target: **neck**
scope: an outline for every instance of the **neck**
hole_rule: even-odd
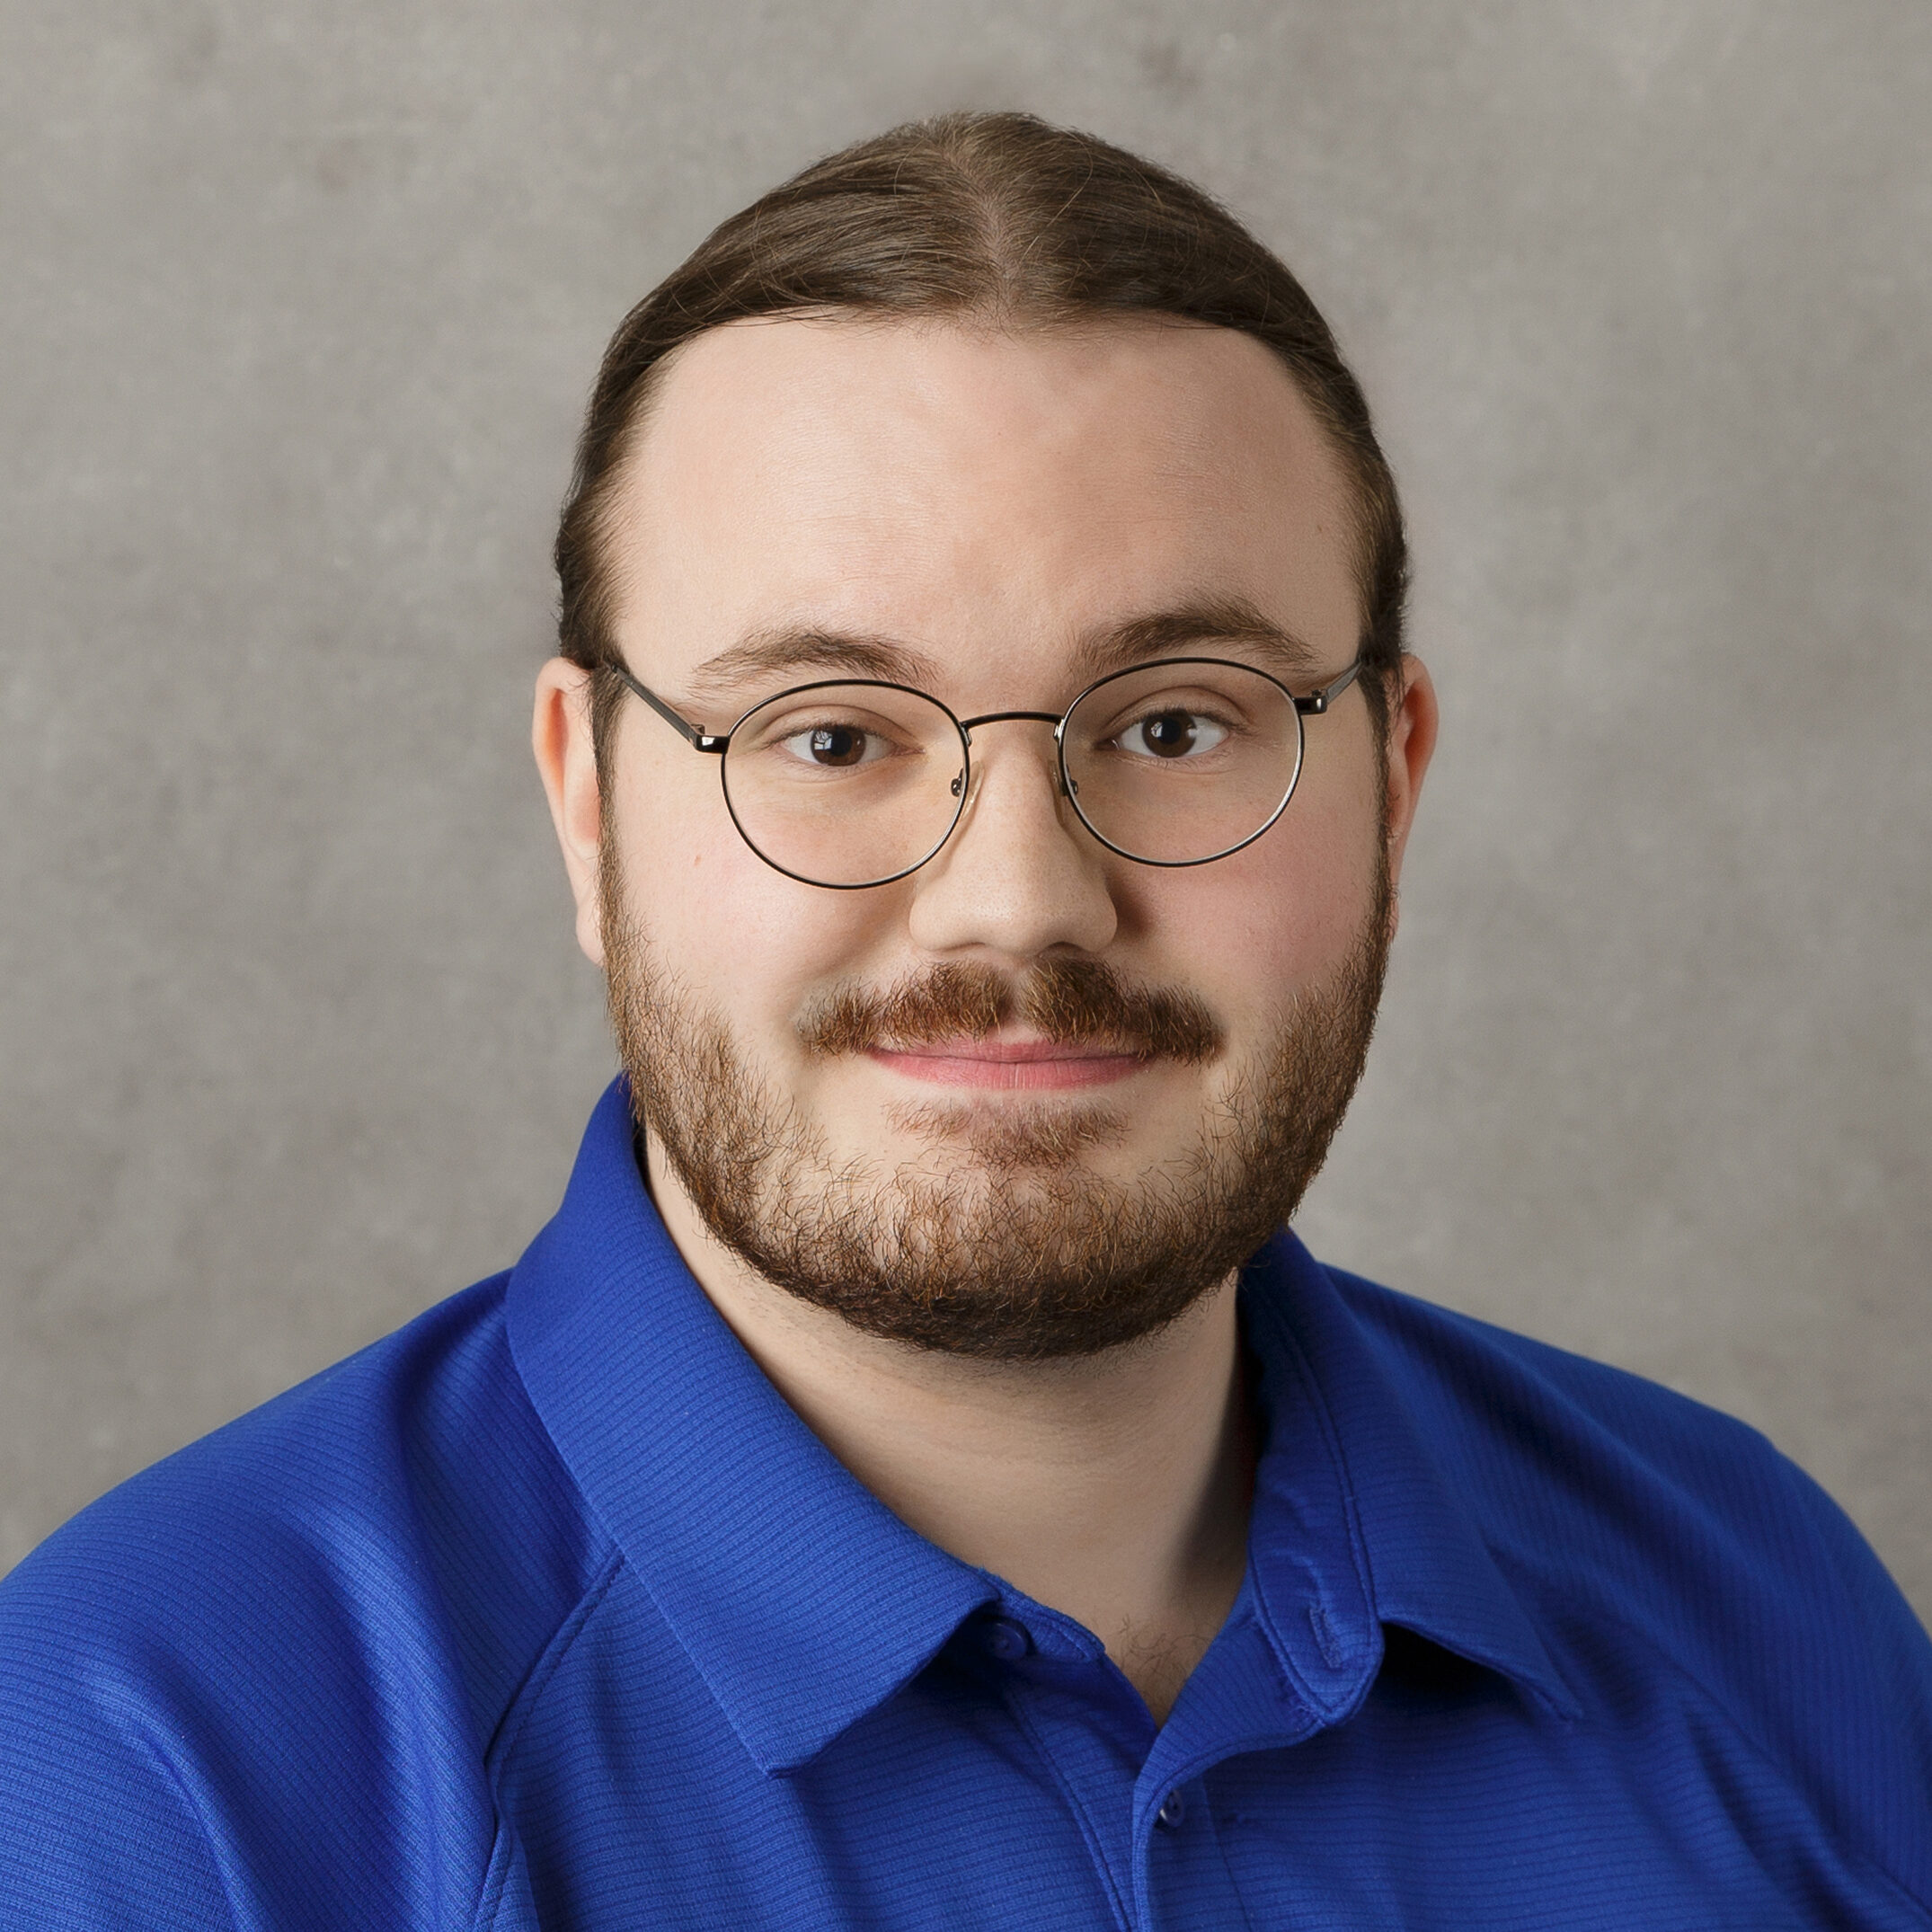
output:
[[[783,1396],[844,1466],[906,1523],[961,1560],[985,1569],[1094,1631],[1160,1723],[1231,1609],[1245,1571],[1253,1456],[1231,1278],[1159,1334],[1095,1356],[1042,1363],[995,1363],[935,1353],[872,1336],[767,1282],[715,1241],[651,1148],[649,1182],[673,1240],[724,1320]]]

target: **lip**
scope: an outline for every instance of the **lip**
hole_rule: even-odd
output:
[[[873,1048],[867,1057],[890,1070],[928,1084],[998,1091],[1067,1090],[1112,1084],[1146,1068],[1145,1058],[1105,1046],[1079,1046],[1035,1038],[962,1038],[902,1048]]]

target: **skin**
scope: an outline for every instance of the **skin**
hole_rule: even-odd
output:
[[[1244,599],[1307,646],[1298,692],[1331,679],[1353,659],[1360,620],[1343,475],[1305,403],[1274,359],[1238,332],[1139,319],[1016,332],[846,317],[734,323],[679,351],[627,470],[611,537],[622,590],[618,640],[633,671],[705,728],[723,731],[748,705],[838,664],[706,679],[700,667],[738,641],[795,624],[897,642],[913,681],[963,714],[1064,706],[1086,681],[1079,645],[1129,618],[1211,599]],[[1185,1154],[1242,1062],[1273,1036],[1294,994],[1338,970],[1367,917],[1384,813],[1370,713],[1358,688],[1308,726],[1305,769],[1286,815],[1254,846],[1212,865],[1157,871],[1106,853],[1057,797],[1047,727],[999,723],[974,733],[975,793],[948,846],[893,886],[837,893],[790,880],[759,861],[729,821],[714,769],[634,699],[619,713],[607,799],[599,793],[581,671],[557,659],[538,678],[533,741],[577,904],[579,943],[601,965],[598,854],[607,829],[616,837],[625,903],[680,986],[726,1021],[748,1062],[842,1151],[930,1166],[959,1155],[928,1116],[943,1102],[962,1130],[979,1111],[1092,1103],[1099,1088],[1120,1103],[1126,1130],[1081,1157],[1121,1180]],[[1094,1629],[1159,1723],[1235,1601],[1244,1571],[1253,1460],[1231,1281],[1152,1337],[1096,1355],[1024,1366],[968,1360],[878,1340],[770,1285],[716,1244],[652,1147],[647,1177],[668,1228],[699,1282],[770,1378],[850,1471],[917,1531]],[[1062,1059],[1010,1025],[984,1048],[812,1059],[792,1024],[812,997],[843,979],[885,987],[939,961],[978,962],[1011,973],[1053,954],[1101,957],[1132,979],[1192,990],[1226,1027],[1227,1050],[1204,1066]],[[1387,841],[1396,876],[1437,729],[1428,675],[1412,660],[1393,709],[1386,764]]]

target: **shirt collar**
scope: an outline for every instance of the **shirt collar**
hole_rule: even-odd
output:
[[[535,1406],[588,1502],[624,1551],[755,1762],[767,1773],[791,1772],[919,1672],[969,1615],[1001,1596],[994,1579],[949,1555],[898,1520],[832,1457],[745,1352],[682,1262],[643,1186],[634,1156],[627,1089],[621,1079],[606,1091],[590,1121],[560,1211],[519,1262],[507,1291],[510,1349]],[[1259,1624],[1298,1699],[1316,1724],[1338,1721],[1365,1696],[1381,1655],[1381,1623],[1395,1622],[1523,1684],[1555,1711],[1574,1709],[1543,1644],[1465,1511],[1440,1477],[1405,1405],[1326,1272],[1285,1231],[1245,1272],[1242,1295],[1269,1432],[1257,1476],[1249,1583]]]
[[[1331,1723],[1365,1694],[1381,1654],[1381,1625],[1397,1624],[1526,1688],[1551,1713],[1573,1721],[1579,1710],[1522,1602],[1503,1575],[1468,1510],[1446,1481],[1411,1409],[1334,1280],[1292,1233],[1283,1229],[1244,1271],[1243,1298],[1250,1345],[1262,1365],[1261,1400],[1269,1435],[1258,1473],[1251,1536],[1251,1578],[1264,1630],[1294,1688]]]
[[[604,1094],[588,1129],[561,1210],[520,1261],[507,1291],[510,1350],[535,1405],[580,1490],[623,1549],[753,1759],[767,1773],[793,1770],[920,1671],[968,1615],[997,1594],[990,1580],[906,1527],[842,1467],[784,1402],[716,1313],[669,1237],[643,1183],[634,1157],[627,1091],[620,1079]]]

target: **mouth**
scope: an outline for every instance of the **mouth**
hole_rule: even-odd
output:
[[[1148,1068],[1148,1058],[1106,1044],[1071,1044],[1037,1037],[961,1038],[900,1046],[874,1046],[866,1055],[876,1065],[925,1084],[989,1091],[1039,1091],[1074,1090],[1113,1084]]]

